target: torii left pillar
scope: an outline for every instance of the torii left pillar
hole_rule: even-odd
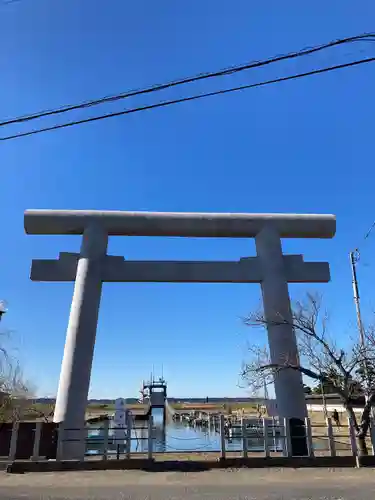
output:
[[[85,451],[85,416],[95,342],[102,286],[101,266],[107,251],[108,233],[94,220],[84,231],[79,258],[67,332],[54,416],[54,422],[63,424],[61,443],[61,456],[65,459],[82,459]]]

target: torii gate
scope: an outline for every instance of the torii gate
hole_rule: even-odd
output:
[[[83,428],[88,395],[102,286],[106,282],[261,283],[264,309],[267,325],[271,362],[275,364],[283,363],[287,357],[292,363],[298,361],[298,352],[295,334],[291,325],[291,311],[288,283],[321,283],[330,281],[329,263],[323,262],[304,262],[302,255],[282,255],[281,238],[333,238],[336,228],[335,215],[295,214],[204,213],[164,213],[115,211],[27,210],[24,217],[25,229],[27,234],[83,235],[80,253],[60,253],[59,260],[32,260],[31,279],[35,281],[75,281],[74,289],[54,416],[54,422],[63,422],[65,428],[74,429]],[[238,261],[211,262],[197,261],[127,261],[122,256],[107,256],[108,236],[163,236],[255,238],[257,257],[242,258]],[[279,417],[303,419],[307,414],[301,373],[286,368],[275,375],[275,390]],[[82,444],[76,441],[67,441],[63,447],[63,458],[81,458],[83,453]],[[273,324],[281,316],[286,320],[286,324]]]

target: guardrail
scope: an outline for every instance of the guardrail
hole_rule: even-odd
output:
[[[133,425],[130,419],[126,427],[121,429],[121,437],[112,432],[108,419],[100,429],[100,435],[95,436],[87,434],[97,429],[92,427],[83,429],[69,429],[60,424],[40,422],[31,423],[17,422],[10,424],[0,424],[0,456],[10,461],[22,459],[37,461],[43,459],[54,459],[58,461],[63,459],[62,451],[64,442],[73,441],[85,441],[84,449],[89,450],[94,443],[97,451],[95,455],[103,460],[126,458],[130,459],[142,455],[150,459],[160,453],[155,447],[155,430],[151,417],[147,422],[147,426],[136,427],[136,431],[146,431],[144,436],[132,436]],[[306,443],[306,457],[348,455],[356,457],[358,453],[355,432],[349,421],[340,427],[334,426],[328,417],[324,423],[316,423],[307,418],[298,433],[294,427],[295,436],[291,431],[289,419],[278,420],[269,418],[259,419],[243,419],[240,425],[232,426],[232,438],[242,442],[241,450],[236,450],[246,459],[251,453],[251,443],[255,440],[263,442],[263,456],[269,458],[278,456],[293,457],[292,440],[301,439]],[[222,460],[233,453],[228,444],[231,439],[224,415],[219,416],[219,428],[220,446],[217,452]],[[367,443],[372,450],[372,454],[375,455],[375,426],[373,426]],[[141,451],[133,451],[132,446],[133,440],[146,441],[146,448]],[[194,449],[187,450],[173,450],[180,455],[195,453]],[[82,459],[87,458],[90,453],[88,451]],[[262,452],[256,452],[257,456],[262,456]],[[280,444],[275,446],[276,441]]]

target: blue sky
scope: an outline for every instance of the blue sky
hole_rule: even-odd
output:
[[[2,326],[12,331],[11,345],[40,396],[56,394],[73,284],[33,283],[29,280],[31,258],[55,258],[59,251],[78,251],[78,237],[26,236],[23,229],[23,211],[28,208],[120,209],[124,210],[336,213],[338,233],[334,240],[317,241],[285,240],[285,251],[304,254],[306,259],[330,261],[333,282],[319,288],[332,312],[334,332],[344,342],[355,322],[348,253],[357,244],[363,249],[359,275],[365,316],[368,320],[375,305],[373,297],[375,234],[364,243],[363,235],[375,219],[374,198],[374,109],[373,88],[375,63],[352,69],[132,115],[2,143],[0,150],[0,204],[2,219],[0,298],[6,298],[10,308]],[[0,6],[1,67],[0,94],[1,119],[47,109],[260,59],[372,30],[375,6],[371,0],[358,2],[345,0],[325,2],[271,1],[264,2],[209,0],[202,1],[126,2],[118,0],[25,0]],[[157,374],[163,365],[171,396],[232,396],[246,393],[237,387],[239,371],[246,352],[246,341],[257,340],[240,320],[260,302],[260,286],[248,285],[104,284],[90,395],[94,397],[134,396],[154,365]],[[375,44],[358,43],[311,57],[133,100],[75,113],[74,119],[167,99],[267,79],[375,54]],[[236,259],[254,254],[254,241],[141,238],[111,238],[108,252],[131,259]],[[1,130],[1,136],[40,125],[36,123]],[[291,286],[292,296],[299,296],[312,285]],[[61,122],[68,116],[46,120],[43,125]]]

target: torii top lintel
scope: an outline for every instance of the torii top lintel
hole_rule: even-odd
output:
[[[75,235],[82,234],[88,225],[97,222],[111,235],[122,236],[167,236],[190,237],[217,237],[246,238],[255,237],[265,225],[271,224],[275,227],[282,238],[332,238],[336,230],[336,216],[328,214],[283,214],[221,213],[187,213],[153,212],[106,211],[94,210],[26,210],[24,216],[24,224],[26,233],[43,235],[50,234],[60,235],[65,234]]]

